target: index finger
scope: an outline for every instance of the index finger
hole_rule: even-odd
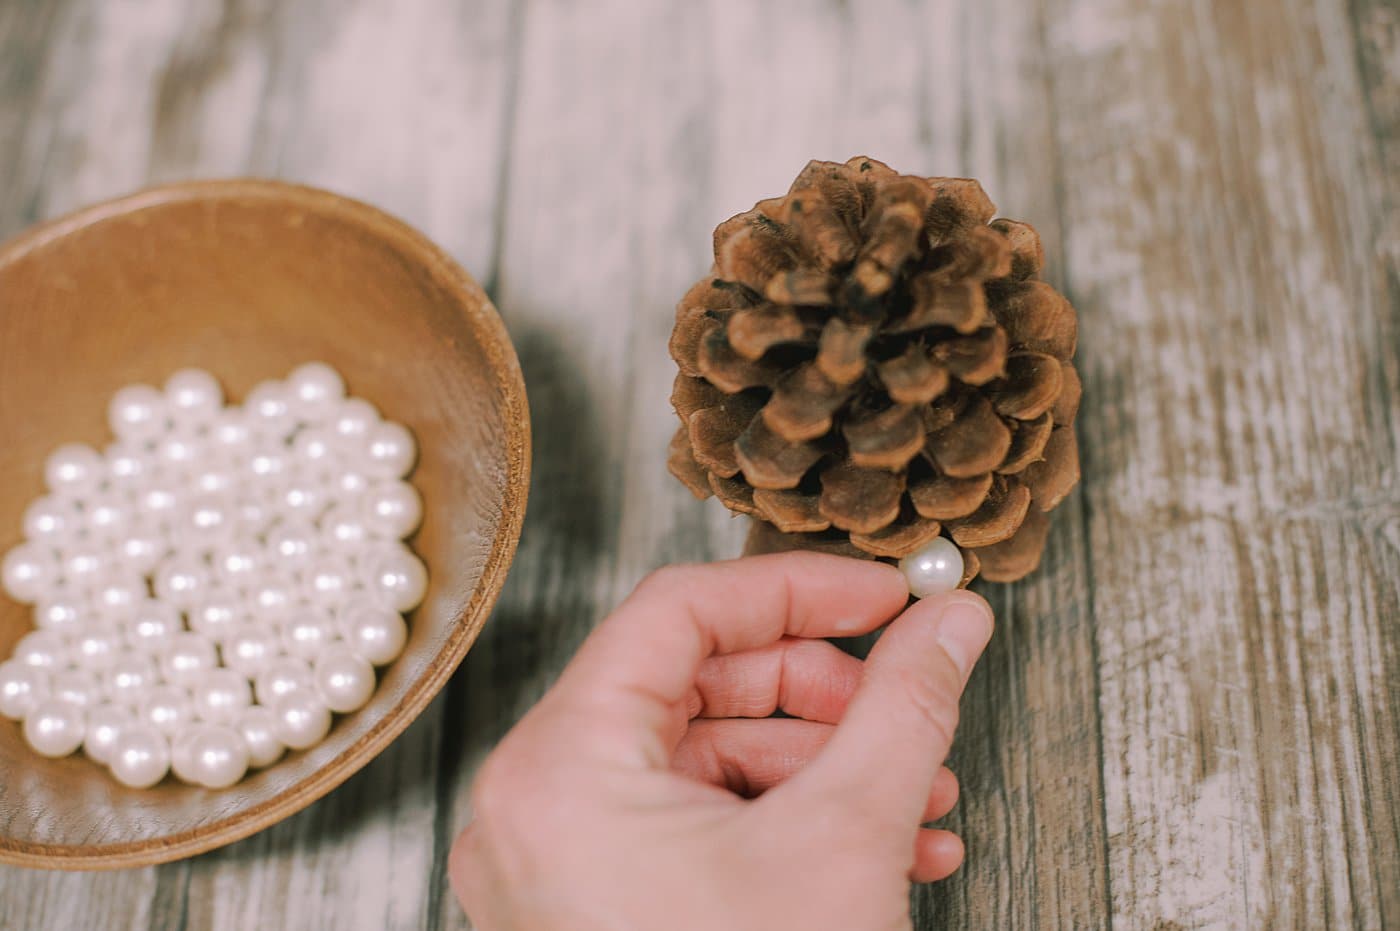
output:
[[[702,662],[709,656],[762,647],[785,637],[841,637],[869,632],[893,618],[908,602],[908,585],[899,570],[886,564],[814,553],[792,552],[711,564],[669,567],[652,574],[592,633],[555,687],[560,701],[589,699],[589,704],[620,726],[664,737],[676,705],[686,699]],[[664,766],[670,748],[663,744],[647,754],[649,762]]]

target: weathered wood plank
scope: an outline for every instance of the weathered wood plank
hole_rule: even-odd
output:
[[[1114,926],[1128,927],[1382,927],[1397,884],[1395,810],[1400,767],[1395,748],[1396,553],[1384,530],[1398,518],[1394,417],[1395,315],[1369,273],[1381,222],[1361,140],[1367,132],[1341,4],[1140,4],[1118,0],[1048,0],[1046,22],[1063,167],[1067,278],[1083,312],[1081,356],[1089,402],[1081,419],[1098,637]]]

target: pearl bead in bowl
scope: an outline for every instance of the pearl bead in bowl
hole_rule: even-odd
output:
[[[23,721],[23,733],[26,741],[34,751],[45,757],[56,758],[68,756],[82,746],[84,735],[84,718],[83,709],[74,704],[50,697],[36,702],[25,715]]]
[[[384,481],[373,484],[362,500],[362,517],[372,534],[379,538],[400,539],[410,536],[422,520],[423,506],[420,495],[412,485],[403,481]]]
[[[160,675],[154,659],[147,654],[130,651],[122,651],[105,670],[103,679],[107,696],[111,701],[127,705],[137,705],[157,683]]]
[[[171,604],[183,609],[195,604],[210,584],[210,571],[203,561],[177,553],[164,561],[156,568],[153,578],[153,585],[156,595]]]
[[[186,368],[174,372],[165,383],[165,395],[172,419],[178,424],[197,424],[211,422],[222,408],[224,399],[222,387],[212,374],[202,369]]]
[[[0,562],[0,581],[5,591],[15,600],[25,604],[31,604],[42,597],[56,585],[62,574],[62,568],[55,554],[50,548],[35,542],[23,542],[11,548]]]
[[[24,634],[13,649],[12,658],[22,664],[51,673],[70,667],[73,661],[73,657],[66,639],[61,633],[52,630],[40,629]]]
[[[271,706],[279,699],[295,692],[314,688],[314,680],[310,665],[300,658],[281,656],[268,663],[262,672],[256,677],[254,689],[257,702],[262,705]]]
[[[427,569],[420,559],[401,543],[376,548],[367,555],[366,568],[367,590],[373,599],[397,611],[406,612],[416,607],[425,596],[428,579]]]
[[[125,440],[140,442],[155,437],[167,429],[169,418],[168,404],[164,394],[152,386],[143,384],[132,384],[124,387],[115,392],[108,404],[107,415],[108,424],[115,435]]]
[[[298,367],[286,378],[290,402],[299,419],[304,422],[317,423],[329,418],[345,395],[345,383],[340,374],[332,367],[322,362],[309,362]]]
[[[314,673],[317,692],[333,712],[346,713],[358,710],[369,700],[376,686],[376,676],[371,664],[344,646],[332,646],[322,652],[315,662]]]
[[[13,720],[21,720],[36,703],[50,696],[51,675],[43,669],[29,666],[16,660],[11,659],[0,663],[0,716]]]
[[[226,724],[232,722],[242,710],[252,704],[252,690],[246,677],[231,669],[219,668],[209,670],[192,688],[191,693],[195,715],[205,722]]]
[[[72,642],[72,653],[76,667],[93,672],[106,672],[123,654],[123,640],[121,627],[94,621],[86,624],[73,635]]]
[[[333,609],[344,603],[350,596],[356,585],[357,574],[349,558],[344,553],[326,552],[314,558],[302,573],[304,598],[312,604]]]
[[[361,398],[348,398],[340,403],[330,418],[329,427],[338,444],[344,449],[362,457],[366,454],[366,448],[372,428],[380,422],[379,412],[371,402]]]
[[[224,665],[247,677],[255,679],[282,651],[276,628],[264,624],[247,622],[238,626],[221,644],[220,650]]]
[[[138,722],[121,728],[110,749],[108,762],[112,773],[119,782],[131,788],[147,788],[161,781],[169,770],[170,760],[170,749],[166,737],[152,726]]]
[[[241,712],[234,725],[241,735],[248,750],[250,768],[262,768],[268,766],[280,759],[285,751],[285,747],[277,735],[277,718],[270,709],[262,706],[250,706]]]
[[[139,603],[122,625],[123,640],[130,649],[155,656],[164,649],[175,635],[184,629],[179,610],[166,602],[148,598]]]
[[[306,749],[319,743],[328,734],[331,724],[331,711],[314,688],[303,688],[284,695],[273,702],[271,709],[275,717],[276,734],[283,744],[292,749]]]
[[[51,678],[51,697],[74,704],[86,711],[90,711],[104,703],[105,694],[95,678],[88,672],[76,669],[66,669],[54,673]]]
[[[67,640],[72,638],[76,633],[91,617],[91,603],[89,598],[70,586],[60,586],[51,591],[49,595],[36,603],[34,613],[36,626],[41,630],[52,631]]]
[[[189,690],[178,686],[163,684],[150,688],[137,704],[138,714],[141,720],[167,737],[172,738],[197,719]]]
[[[101,617],[120,621],[131,617],[139,606],[148,599],[148,590],[144,580],[133,574],[120,574],[114,573],[104,578],[98,579],[93,587],[92,602],[94,608]]]
[[[401,614],[389,607],[366,602],[347,605],[340,616],[340,630],[347,647],[373,665],[380,666],[390,663],[401,654],[407,638],[407,627]]]
[[[79,497],[97,488],[105,476],[105,464],[101,455],[94,448],[85,444],[71,443],[59,446],[46,458],[44,470],[46,484],[54,492],[66,497]]]
[[[107,446],[103,452],[107,480],[111,488],[129,492],[140,488],[150,480],[155,464],[144,448],[132,441],[119,441]]]
[[[295,429],[297,422],[291,406],[289,392],[283,383],[276,381],[264,381],[253,388],[245,398],[244,409],[255,433],[263,438],[283,439]]]
[[[239,731],[224,724],[202,723],[190,727],[178,738],[180,763],[178,775],[183,779],[211,789],[221,789],[234,785],[245,775],[249,762],[248,749]]]
[[[79,532],[83,522],[82,515],[78,510],[74,499],[52,494],[42,496],[31,502],[25,510],[22,519],[22,527],[25,537],[36,542],[53,546],[60,546]]]
[[[118,736],[123,729],[138,723],[138,719],[125,706],[106,704],[97,704],[86,711],[85,733],[82,747],[87,756],[101,764],[108,764]]]
[[[188,688],[198,683],[202,677],[217,665],[217,655],[215,645],[209,638],[195,632],[185,632],[174,635],[159,656],[160,669],[166,682]]]
[[[372,538],[368,525],[360,512],[360,508],[355,507],[349,502],[339,502],[332,505],[320,519],[319,524],[322,538],[330,549],[350,553],[367,544]]]

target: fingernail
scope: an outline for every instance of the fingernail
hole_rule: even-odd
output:
[[[938,622],[938,641],[958,669],[965,680],[989,641],[993,626],[992,617],[984,602],[958,599],[946,605]]]

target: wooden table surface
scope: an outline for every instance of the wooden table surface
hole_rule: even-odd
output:
[[[711,227],[786,185],[808,159],[871,154],[908,173],[978,176],[1006,214],[1034,222],[1047,242],[1048,276],[1081,311],[1083,485],[1057,513],[1044,568],[1021,584],[985,587],[1001,627],[969,690],[953,762],[965,789],[951,824],[967,838],[968,864],[952,880],[914,892],[918,928],[1400,928],[1400,8],[1391,0],[534,0],[0,0],[0,234],[157,180],[250,174],[296,179],[364,198],[410,220],[456,255],[491,291],[520,350],[533,410],[536,448],[530,512],[518,558],[495,618],[445,694],[386,754],[329,797],[270,831],[190,862],[108,875],[0,870],[0,929],[435,929],[467,926],[444,882],[444,860],[478,761],[549,683],[592,624],[653,566],[737,554],[744,530],[714,502],[698,503],[664,472],[672,365],[665,350],[675,301],[707,267]]]

